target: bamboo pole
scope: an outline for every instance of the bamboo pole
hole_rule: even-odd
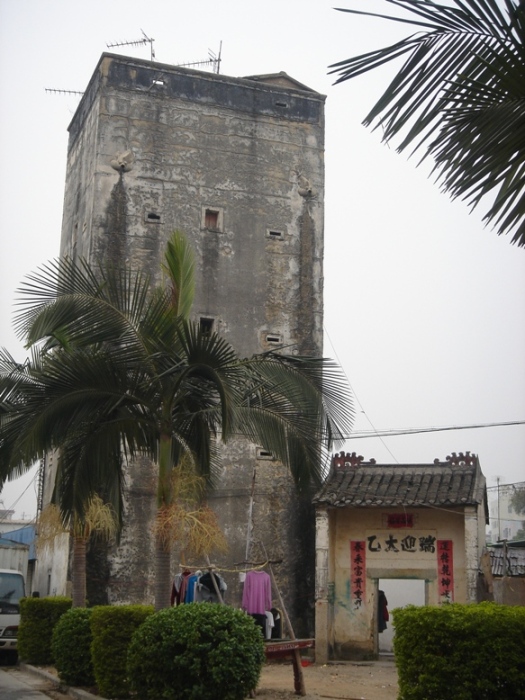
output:
[[[213,570],[212,571],[213,567],[211,566],[209,557],[206,553],[205,558],[206,562],[208,566],[212,581],[215,591],[218,597],[219,602],[224,605],[224,600],[220,592],[219,588],[217,584]]]
[[[304,696],[306,695],[303,670],[302,670],[300,650],[298,648],[293,650],[294,683],[296,695],[297,694]],[[288,628],[291,640],[296,640],[296,637],[277,583],[275,577],[271,563],[268,563],[268,567],[271,580],[279,601],[280,608],[281,608],[286,624]],[[267,558],[267,553],[264,544],[260,543],[266,556]]]

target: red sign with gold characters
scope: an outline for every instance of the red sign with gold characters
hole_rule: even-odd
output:
[[[453,602],[454,598],[454,581],[453,558],[453,540],[437,540],[437,554],[438,576],[438,591],[440,602]]]
[[[350,540],[351,569],[351,578],[350,582],[351,588],[351,598],[353,609],[360,609],[366,600],[365,594],[366,590],[365,586],[366,580],[366,548],[365,541],[360,541]]]
[[[387,514],[387,526],[390,528],[413,528],[414,524],[414,518],[413,514],[405,513],[397,513],[393,514]]]

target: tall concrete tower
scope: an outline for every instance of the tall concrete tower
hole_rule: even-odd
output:
[[[243,356],[283,346],[288,354],[322,354],[322,284],[324,176],[324,97],[283,73],[235,78],[103,53],[70,126],[61,253],[99,263],[107,260],[146,269],[160,283],[160,264],[168,237],[176,229],[182,230],[193,244],[197,263],[197,292],[193,311],[196,321],[221,333]],[[283,560],[276,570],[290,611],[303,634],[309,632],[305,605],[313,586],[314,527],[308,499],[297,497],[288,475],[261,447],[237,441],[224,450],[222,479],[210,497],[230,545],[230,552],[218,562],[226,569],[245,559],[252,477],[255,469],[252,541],[264,541],[270,558]],[[141,463],[129,466],[126,525],[120,547],[110,551],[105,578],[109,601],[138,602],[152,599],[151,529],[154,507],[148,468]],[[229,603],[236,604],[240,593],[236,575],[226,573]]]

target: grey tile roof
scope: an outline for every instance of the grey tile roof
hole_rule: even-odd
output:
[[[525,544],[520,547],[509,546],[506,548],[498,546],[489,548],[492,574],[499,577],[504,576],[525,576]]]
[[[374,461],[364,462],[362,457],[357,457],[355,453],[349,454],[340,453],[332,458],[332,469],[324,484],[314,498],[314,504],[341,507],[423,506],[427,505],[450,506],[476,505],[482,503],[485,497],[486,483],[477,458],[469,453],[449,456],[445,462],[435,461],[431,464],[405,464],[379,465]]]

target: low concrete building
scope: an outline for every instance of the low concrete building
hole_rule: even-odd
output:
[[[434,605],[450,602],[476,602],[479,564],[485,541],[485,527],[488,517],[485,481],[477,457],[454,453],[443,462],[435,460],[433,464],[409,464],[379,465],[373,460],[365,463],[360,455],[341,453],[333,458],[331,471],[324,485],[314,499],[316,513],[316,661],[375,656],[381,648],[378,626],[379,590],[388,587],[399,595],[407,594],[403,602],[398,599],[392,607],[408,603]]]
[[[525,540],[510,542],[502,542],[490,545],[487,552],[489,557],[490,565],[490,572],[488,586],[490,594],[487,598],[501,604],[525,606]]]

